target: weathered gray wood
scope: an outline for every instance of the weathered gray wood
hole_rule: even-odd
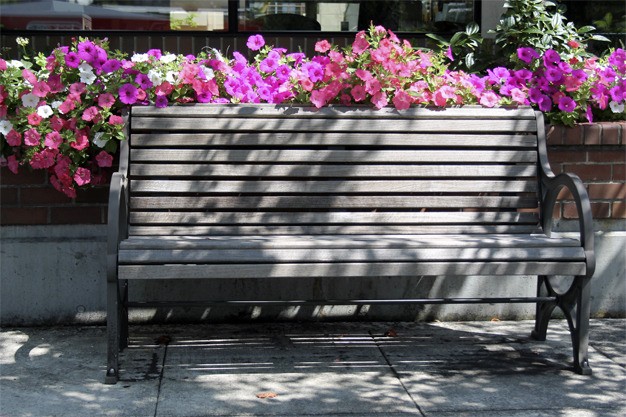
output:
[[[339,235],[289,235],[269,236],[265,235],[249,236],[133,236],[120,243],[120,250],[168,249],[181,250],[243,249],[247,248],[264,249],[347,248],[491,248],[524,247],[529,248],[580,247],[580,243],[577,239],[565,238],[550,238],[544,235],[501,235],[495,234],[474,236],[470,235],[443,235],[426,234],[422,235],[355,235],[351,236]]]
[[[450,276],[555,275],[580,275],[585,273],[585,262],[523,262],[392,262],[370,263],[319,263],[314,269],[305,264],[268,264],[216,265],[173,265],[167,268],[160,265],[120,265],[119,269],[120,279],[220,279],[243,278],[284,278],[331,277],[408,276],[406,277],[427,275],[436,276],[445,275]]]
[[[536,121],[532,119],[491,119],[475,118],[461,119],[449,118],[444,122],[440,119],[396,119],[392,121],[379,119],[356,119],[338,118],[334,119],[286,118],[281,119],[235,118],[213,118],[209,116],[205,118],[173,117],[169,118],[159,117],[138,117],[133,119],[132,127],[133,131],[152,131],[157,130],[170,131],[219,132],[229,131],[274,132],[296,131],[303,132],[416,132],[512,132],[516,133],[536,131]]]
[[[374,109],[367,106],[354,106],[350,107],[330,106],[319,109],[309,106],[282,104],[278,105],[268,104],[251,104],[215,105],[192,104],[186,105],[173,106],[161,109],[154,106],[132,106],[131,113],[134,119],[142,116],[163,117],[207,117],[211,118],[232,117],[253,118],[257,117],[266,118],[352,118],[375,118],[379,119],[416,118],[455,119],[480,118],[487,119],[499,118],[512,119],[535,119],[536,117],[533,109],[529,107],[505,108],[486,108],[479,106],[447,107],[447,109],[415,107],[400,111],[393,108]]]
[[[132,136],[133,147],[198,147],[221,146],[233,147],[250,146],[350,146],[373,147],[387,146],[392,147],[418,146],[423,147],[491,147],[522,148],[536,147],[537,141],[536,135],[526,134],[488,134],[484,132],[480,134],[465,134],[461,133],[449,134],[430,133],[424,134],[409,132],[395,133],[371,131],[366,133],[340,132],[274,132],[270,133],[252,132],[245,133],[229,132],[227,136],[223,132],[217,133],[137,133]]]
[[[196,210],[200,209],[223,210],[235,210],[256,209],[260,210],[281,209],[289,211],[294,210],[364,209],[415,209],[444,208],[452,209],[459,208],[535,208],[539,205],[535,196],[461,196],[457,195],[451,196],[339,196],[273,196],[263,195],[261,196],[213,196],[205,197],[199,196],[137,197],[132,197],[129,204],[137,211],[149,209],[153,210],[176,209]]]
[[[310,264],[330,262],[425,262],[440,261],[453,263],[463,261],[583,261],[585,257],[582,247],[545,247],[541,248],[509,247],[492,248],[488,247],[472,248],[420,248],[410,247],[390,249],[370,247],[365,249],[321,248],[258,249],[254,248],[233,249],[193,250],[188,249],[180,250],[151,249],[119,250],[118,260],[120,264],[168,264],[183,263],[215,264],[232,263],[240,264],[249,263],[301,263]]]
[[[145,177],[154,176],[183,177],[187,176],[198,177],[253,177],[262,178],[285,177],[292,178],[296,177],[331,178],[335,177],[350,178],[356,177],[367,178],[373,177],[392,178],[445,178],[456,177],[460,178],[507,177],[537,177],[537,164],[509,165],[462,165],[458,164],[442,165],[400,165],[396,164],[378,165],[301,165],[219,164],[190,164],[134,163],[130,169],[130,175],[134,177],[141,176]]]
[[[503,233],[514,234],[523,234],[542,233],[537,224],[473,225],[462,224],[446,225],[437,224],[429,225],[405,225],[397,224],[375,225],[347,225],[343,224],[325,225],[225,225],[199,226],[191,224],[187,225],[129,225],[129,232],[130,236],[162,236],[183,235],[187,236],[254,235],[289,235],[310,234],[315,235],[342,234],[348,236],[356,234],[388,234],[392,233],[409,234],[458,234],[463,233],[480,235],[485,234]]]
[[[178,162],[226,162],[237,163],[265,162],[274,164],[279,162],[326,163],[455,163],[493,163],[498,162],[515,163],[534,162],[538,159],[535,151],[479,150],[401,151],[377,150],[373,151],[359,150],[244,150],[199,150],[177,149],[143,149],[131,149],[131,159],[133,163],[145,161]]]
[[[459,224],[479,223],[483,224],[514,223],[520,224],[525,223],[536,224],[539,216],[535,213],[511,212],[321,212],[266,212],[262,213],[252,212],[149,212],[130,212],[130,224],[158,223],[163,224],[192,224],[196,225],[207,224],[223,225],[252,224],[330,224],[334,223],[343,224]]]
[[[395,181],[381,180],[359,180],[343,181],[339,180],[317,181],[225,181],[186,181],[132,180],[131,189],[136,193],[249,193],[257,194],[268,193],[279,194],[283,193],[296,194],[312,193],[317,194],[337,194],[356,193],[360,194],[375,193],[434,193],[521,192],[535,192],[538,184],[534,181],[510,180],[440,180],[435,182],[426,180],[399,180]]]

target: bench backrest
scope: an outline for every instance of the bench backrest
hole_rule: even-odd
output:
[[[417,108],[406,110],[335,107],[317,110],[303,107],[264,105],[189,105],[164,108],[132,107],[130,120],[129,217],[131,235],[174,234],[188,235],[261,234],[528,233],[538,228],[538,155],[537,119],[531,108],[493,109],[470,107],[436,110]]]

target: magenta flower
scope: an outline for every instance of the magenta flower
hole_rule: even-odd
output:
[[[387,106],[388,102],[388,99],[385,93],[381,91],[380,91],[373,96],[372,95],[371,101],[374,106],[378,109],[382,109],[383,107]]]
[[[396,90],[395,94],[392,100],[394,105],[398,110],[402,110],[407,109],[411,106],[412,100],[411,96],[406,92],[402,90]]]
[[[559,83],[564,80],[563,79],[563,73],[559,68],[555,67],[548,67],[544,73],[545,79],[553,83]]]
[[[138,73],[135,79],[135,81],[143,90],[151,88],[153,84],[149,77],[145,74],[142,73]]]
[[[78,51],[78,56],[83,60],[88,63],[92,63],[94,59],[97,55],[97,51],[95,45],[90,41],[84,41],[79,43],[77,47]]]
[[[54,131],[47,134],[46,133],[44,144],[47,147],[51,149],[58,149],[61,144],[63,143],[63,139],[60,133],[56,131]]]
[[[592,108],[589,104],[587,107],[586,114],[585,114],[587,119],[589,123],[593,123],[593,115]]]
[[[518,48],[517,53],[518,58],[522,61],[528,64],[529,64],[535,59],[539,58],[540,55],[537,52],[537,51],[532,48],[528,47],[520,47],[522,48]]]
[[[369,43],[366,38],[365,32],[361,31],[356,34],[355,40],[352,45],[352,52],[357,55],[361,55],[365,50],[369,48]]]
[[[321,81],[324,76],[324,71],[323,66],[316,62],[309,62],[304,64],[302,68],[308,76],[311,81],[314,82]]]
[[[75,149],[80,151],[88,147],[89,145],[89,138],[88,134],[85,129],[82,129],[75,132],[75,141],[71,142],[70,146]]]
[[[548,112],[551,111],[552,107],[552,100],[546,95],[541,95],[537,102],[537,104],[540,110],[544,112]]]
[[[155,106],[159,108],[164,108],[168,106],[168,100],[166,96],[162,95],[157,95],[155,101]]]
[[[38,97],[43,98],[44,98],[49,94],[51,90],[47,83],[44,81],[40,81],[42,82],[38,82],[34,83],[32,90],[32,94],[33,94]]]
[[[499,97],[492,91],[486,91],[481,97],[479,103],[480,101],[480,104],[486,107],[493,107],[497,105],[499,101]]]
[[[49,168],[53,166],[55,162],[55,158],[58,151],[50,149],[46,149],[35,153],[31,159],[30,164],[33,168],[38,169],[45,169]]]
[[[71,68],[77,68],[80,64],[80,59],[78,55],[74,52],[69,52],[71,53],[66,54],[64,59],[67,66]]]
[[[251,50],[256,51],[260,49],[265,45],[265,41],[263,37],[262,36],[257,34],[258,35],[253,35],[249,37],[246,46]]]
[[[22,142],[22,138],[20,133],[14,129],[12,129],[6,136],[5,138],[9,146],[20,146]]]
[[[127,83],[120,87],[119,92],[119,98],[122,103],[130,105],[134,104],[137,100],[138,94],[138,90],[133,84]]]
[[[366,99],[366,91],[364,86],[360,85],[355,85],[351,90],[351,94],[355,101],[358,102],[362,101]]]
[[[33,128],[29,128],[24,134],[24,144],[31,147],[40,145],[41,136],[38,131]]]
[[[15,155],[10,155],[7,159],[7,166],[10,171],[15,174],[19,173],[18,172],[19,163],[16,158]]]
[[[76,170],[73,178],[77,185],[82,186],[87,184],[91,182],[91,173],[88,169],[81,167],[80,167],[76,169]]]
[[[101,167],[111,167],[113,162],[113,156],[108,153],[105,151],[101,151],[95,158],[98,166]]]
[[[315,43],[315,51],[320,53],[324,53],[330,50],[331,48],[331,44],[326,40],[322,40]]]
[[[558,64],[561,60],[559,53],[551,49],[549,49],[544,52],[543,58],[544,66],[547,67],[553,66]]]
[[[454,61],[454,59],[453,52],[451,46],[448,46],[448,47],[445,54],[446,54],[446,56],[450,61]]]
[[[558,101],[558,107],[561,111],[570,113],[573,112],[576,107],[576,102],[571,98],[566,96],[562,96]]]
[[[97,118],[99,114],[99,109],[95,106],[91,106],[84,111],[81,118],[85,121],[92,121],[96,118]]]
[[[103,64],[101,68],[104,73],[110,73],[114,72],[118,70],[122,67],[122,63],[119,61],[115,59],[112,59],[108,60]]]
[[[108,93],[103,93],[98,96],[98,105],[103,108],[108,108],[112,107],[115,103],[115,98],[112,94]]]

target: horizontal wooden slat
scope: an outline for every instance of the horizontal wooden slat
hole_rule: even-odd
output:
[[[420,134],[411,132],[395,133],[373,131],[364,133],[344,132],[322,132],[292,133],[278,132],[266,133],[256,132],[246,133],[230,132],[226,135],[222,133],[136,133],[132,135],[132,147],[205,147],[280,146],[354,146],[379,147],[383,146],[400,147],[412,146],[429,147],[504,147],[508,148],[525,147],[535,147],[537,143],[537,135],[507,134],[492,134],[485,132],[478,134],[440,134],[436,133]]]
[[[315,248],[263,249],[247,248],[243,249],[183,250],[161,250],[153,249],[131,250],[120,250],[118,260],[120,264],[180,264],[195,263],[206,264],[239,263],[300,263],[311,264],[329,262],[427,262],[440,261],[447,262],[470,261],[556,261],[563,260],[572,261],[585,259],[583,247],[534,248],[514,247],[498,248],[458,248],[419,248],[409,247],[396,249],[380,248],[343,249],[339,248]]]
[[[535,162],[537,157],[535,152],[521,151],[486,151],[456,150],[428,151],[369,151],[361,150],[357,151],[349,150],[198,150],[176,149],[133,149],[130,156],[132,162],[153,161],[166,162],[170,161],[183,162],[189,161],[202,162],[234,162],[249,163],[253,162],[284,163],[296,162],[309,163],[432,163],[485,163],[505,162],[510,163]]]
[[[206,278],[213,279],[236,278],[284,278],[329,277],[341,276],[350,277],[381,276],[435,276],[442,275],[465,276],[477,276],[488,275],[497,276],[520,275],[584,275],[586,270],[585,262],[547,262],[431,262],[407,263],[395,262],[373,263],[321,263],[312,268],[306,264],[266,264],[192,265],[173,265],[167,268],[157,265],[144,265],[140,266],[122,265],[118,268],[120,279],[193,279]]]
[[[381,119],[349,119],[345,118],[329,119],[300,119],[287,117],[279,119],[243,118],[215,118],[208,114],[205,118],[173,117],[139,117],[133,118],[131,127],[133,132],[142,131],[180,131],[191,130],[195,132],[234,132],[238,131],[279,132],[291,131],[308,132],[464,132],[512,132],[516,133],[527,132],[537,132],[536,119],[494,119],[472,118],[465,119],[451,118],[444,121],[437,119],[396,119],[392,121]]]
[[[413,178],[418,177],[426,178],[473,177],[534,177],[538,174],[536,165],[441,165],[274,165],[234,164],[172,164],[150,163],[134,163],[130,169],[130,175],[147,177],[152,176],[183,177],[187,176],[196,177],[250,177],[261,178],[284,177],[303,177],[325,178],[342,177],[346,178],[357,177]]]
[[[234,224],[371,224],[450,224],[487,223],[491,224],[506,223],[537,223],[538,217],[536,213],[513,212],[320,212],[267,212],[263,213],[251,212],[157,212],[150,211],[146,212],[130,212],[130,224],[154,223],[165,224],[217,224],[221,225]]]
[[[232,209],[265,210],[318,210],[341,209],[367,209],[452,208],[535,208],[538,204],[535,196],[525,197],[519,196],[393,196],[271,196],[211,196],[207,197],[195,196],[141,197],[135,196],[130,199],[131,210],[139,210],[152,209],[156,210],[171,209],[183,209],[196,210],[201,209],[224,210]]]
[[[502,225],[462,225],[458,224],[450,225],[405,225],[397,224],[375,225],[347,225],[343,224],[323,225],[226,225],[200,226],[191,224],[167,226],[161,225],[129,225],[129,236],[147,236],[178,235],[190,236],[251,235],[293,235],[306,234],[317,235],[340,234],[344,235],[365,234],[457,234],[461,233],[478,235],[499,233],[512,234],[529,234],[542,232],[537,225],[528,224]]]
[[[268,104],[234,104],[230,105],[198,104],[189,104],[166,107],[161,109],[154,106],[132,106],[131,111],[133,118],[149,116],[155,117],[203,117],[220,118],[224,117],[261,118],[285,117],[296,118],[383,118],[387,119],[410,118],[456,119],[477,118],[535,119],[534,110],[526,105],[515,108],[485,108],[481,106],[471,106],[439,108],[412,107],[401,111],[391,107],[376,109],[366,106],[339,107],[335,106],[330,106],[319,109],[310,106],[282,104],[278,105]]]
[[[544,235],[500,235],[496,234],[475,236],[471,235],[428,235],[356,235],[352,236],[338,235],[289,235],[267,236],[260,235],[254,236],[218,236],[214,237],[200,236],[136,236],[123,240],[120,244],[120,250],[174,249],[179,250],[247,249],[284,249],[355,248],[359,249],[368,248],[494,248],[521,247],[529,248],[564,247],[581,247],[581,243],[577,239],[563,238],[550,238]]]
[[[203,181],[186,181],[132,180],[131,185],[131,193],[230,193],[263,194],[267,193],[278,194],[341,194],[396,193],[468,193],[491,192],[535,192],[537,188],[536,181],[508,180],[441,180],[437,181],[419,180],[399,180],[395,181],[379,180],[363,180],[341,181],[337,180],[319,181]]]

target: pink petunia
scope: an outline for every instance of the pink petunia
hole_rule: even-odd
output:
[[[22,77],[32,85],[35,85],[37,82],[37,78],[32,71],[28,70],[29,69],[26,69],[22,70]]]
[[[14,129],[12,129],[6,136],[6,140],[9,145],[12,146],[20,146],[22,142],[22,138],[20,133]]]
[[[100,94],[98,97],[98,105],[103,108],[108,108],[112,107],[115,103],[115,98],[112,94],[108,93],[103,93],[105,94]]]
[[[364,86],[360,85],[357,85],[352,88],[350,92],[355,101],[358,102],[365,100],[366,96],[366,92]]]
[[[101,167],[111,167],[113,162],[113,156],[108,153],[105,151],[101,151],[95,158],[98,166]]]
[[[499,101],[499,97],[492,91],[487,91],[481,96],[480,100],[480,104],[486,107],[493,107],[497,105]]]
[[[60,133],[56,131],[54,131],[47,134],[46,133],[44,144],[47,147],[53,149],[58,149],[61,144],[63,143],[63,139]]]
[[[36,96],[41,98],[45,98],[50,92],[51,90],[47,83],[43,81],[41,82],[35,82],[32,89],[32,93]]]
[[[82,186],[87,184],[90,183],[91,179],[91,172],[87,169],[82,167],[78,167],[80,168],[77,168],[73,177],[73,178],[77,185]]]
[[[55,162],[55,158],[58,152],[57,150],[48,149],[44,149],[44,150],[34,153],[30,161],[30,164],[33,168],[38,169],[45,169],[49,168],[53,166]]]
[[[122,125],[124,122],[123,118],[120,116],[115,115],[111,115],[109,118],[108,123],[111,125]]]
[[[99,115],[99,111],[97,107],[95,106],[91,106],[83,111],[83,113],[81,117],[83,121],[92,121],[98,117]]]
[[[18,174],[18,170],[19,164],[15,155],[10,155],[7,159],[7,166],[10,171],[15,174]]]
[[[394,97],[392,100],[396,109],[401,110],[407,109],[411,106],[412,100],[411,96],[406,92],[402,90],[397,90],[395,93]]]
[[[24,134],[24,144],[31,147],[40,145],[41,136],[39,132],[33,128],[28,129]]]
[[[382,109],[384,107],[388,104],[388,100],[386,95],[384,92],[380,91],[374,95],[371,99],[372,104],[378,109]]]
[[[356,34],[355,39],[355,40],[352,45],[352,52],[357,55],[361,55],[365,50],[369,48],[369,43],[366,38],[365,32],[361,31]]]
[[[316,108],[320,108],[324,106],[327,102],[327,98],[325,92],[319,90],[315,90],[311,92],[311,96],[310,100],[312,104],[314,104]]]
[[[326,40],[322,40],[315,43],[315,51],[320,53],[324,53],[330,50],[331,48],[331,44]]]
[[[265,45],[265,41],[262,35],[251,35],[248,39],[247,44],[246,42],[247,47],[251,50],[256,51],[260,49]]]
[[[75,149],[81,151],[79,150],[83,150],[89,146],[89,137],[87,133],[84,129],[82,129],[76,132],[75,133],[75,141],[71,142],[70,146]]]
[[[39,114],[35,113],[32,113],[27,116],[27,120],[30,126],[38,126],[43,120],[43,119]]]

